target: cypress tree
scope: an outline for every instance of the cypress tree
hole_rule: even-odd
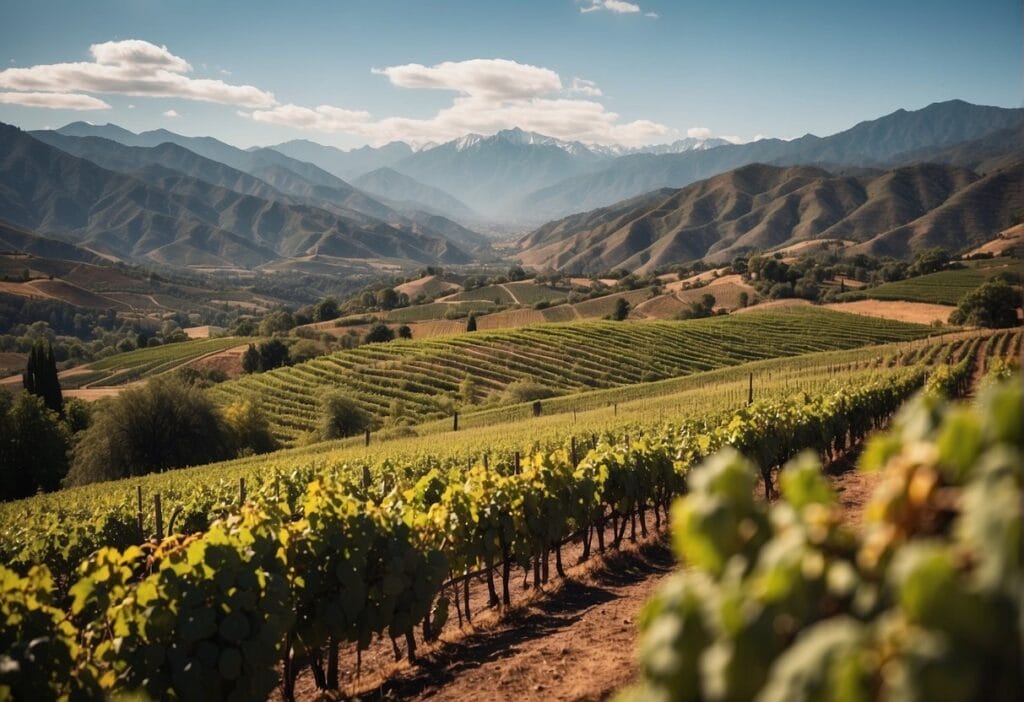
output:
[[[61,414],[63,413],[63,400],[52,345],[49,341],[37,340],[30,351],[26,369],[23,375],[23,385],[25,390],[42,398],[48,408]]]
[[[477,329],[477,323],[476,318],[474,313],[470,313],[467,321],[466,332],[475,332]]]

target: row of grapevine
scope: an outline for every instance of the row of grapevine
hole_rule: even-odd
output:
[[[558,558],[561,542],[574,531],[603,538],[605,520],[613,520],[613,547],[637,521],[643,531],[649,513],[661,521],[673,496],[687,490],[690,467],[725,445],[735,445],[776,465],[808,446],[823,452],[841,447],[888,414],[925,379],[925,371],[916,367],[871,384],[859,383],[827,396],[761,401],[719,421],[698,420],[617,442],[602,440],[577,462],[566,448],[526,456],[512,472],[478,464],[466,470],[430,470],[409,489],[379,494],[361,480],[321,478],[310,482],[294,512],[284,500],[250,504],[194,536],[176,536],[123,550],[103,548],[84,560],[63,599],[46,566],[34,566],[24,575],[0,566],[0,604],[5,618],[0,640],[6,661],[0,672],[0,692],[19,698],[76,696],[141,691],[156,698],[221,699],[265,699],[283,669],[286,697],[298,663],[311,664],[323,686],[337,684],[337,644],[349,640],[364,649],[375,634],[407,639],[410,656],[414,654],[413,627],[422,622],[425,632],[435,632],[447,617],[448,598],[441,595],[446,576],[474,568],[501,565],[502,598],[507,603],[511,564],[533,565],[535,581],[543,579],[551,552]]]
[[[0,561],[23,569],[31,564],[47,564],[60,590],[66,592],[78,563],[102,545],[124,549],[157,534],[154,499],[161,496],[164,531],[189,533],[205,530],[211,522],[238,510],[240,478],[245,480],[249,500],[284,499],[294,511],[308,483],[319,477],[345,475],[360,479],[367,470],[378,487],[410,485],[434,467],[446,471],[489,460],[492,467],[510,466],[515,452],[527,454],[569,446],[574,438],[581,447],[607,431],[618,435],[657,431],[667,417],[677,420],[722,412],[746,403],[748,375],[753,374],[754,398],[776,398],[800,391],[821,395],[846,382],[871,382],[903,368],[898,359],[913,352],[923,341],[904,344],[768,361],[655,384],[593,393],[593,402],[581,396],[580,408],[607,408],[581,415],[578,424],[569,404],[554,399],[544,404],[566,414],[497,427],[450,434],[450,420],[442,429],[449,434],[442,449],[428,427],[420,429],[425,435],[378,443],[376,436],[370,447],[328,443],[214,465],[77,488],[0,506]],[[998,331],[993,338],[1013,341],[996,345],[1016,355],[1021,336]],[[682,394],[657,395],[660,387]],[[530,415],[528,406],[521,406],[520,417]],[[613,408],[610,399],[624,403]]]
[[[787,467],[782,479],[783,499],[770,506],[751,499],[751,464],[737,453],[720,454],[694,473],[690,494],[673,506],[672,531],[678,557],[688,565],[663,585],[641,614],[641,682],[620,697],[620,701],[717,699],[799,702],[815,700],[925,700],[1010,702],[1024,698],[1024,619],[1024,561],[1021,557],[1021,523],[1024,516],[1024,440],[1020,375],[982,389],[975,406],[949,404],[928,393],[900,412],[892,431],[869,441],[860,470],[881,471],[880,482],[865,511],[866,531],[859,536],[845,527],[835,496],[813,460]]]
[[[461,384],[468,375],[476,379],[476,402],[520,379],[541,382],[558,394],[646,382],[769,358],[918,338],[931,334],[931,328],[808,307],[771,315],[756,313],[704,320],[627,324],[604,322],[558,324],[364,346],[223,384],[210,391],[219,402],[229,403],[242,398],[259,399],[270,411],[274,435],[289,444],[317,426],[320,397],[325,389],[342,388],[366,411],[380,419],[428,420],[450,415]],[[392,405],[400,403],[403,417],[391,417]]]

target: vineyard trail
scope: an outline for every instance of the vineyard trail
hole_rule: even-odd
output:
[[[676,566],[666,542],[667,534],[664,529],[617,552],[568,569],[565,581],[556,579],[539,593],[515,588],[513,609],[503,618],[492,612],[474,613],[475,627],[448,630],[435,645],[424,648],[416,666],[392,662],[390,648],[376,644],[363,654],[363,674],[358,681],[350,678],[343,683],[343,692],[357,692],[360,698],[418,700],[493,700],[497,691],[504,699],[604,700],[636,679],[636,621],[644,604]],[[857,444],[829,466],[828,473],[846,522],[859,532],[862,524],[862,510],[877,484],[878,476],[855,470],[862,444]],[[296,686],[296,699],[307,701],[320,699],[312,675],[304,674]],[[574,541],[562,551],[566,564],[575,563],[582,546]],[[480,580],[472,585],[474,603],[484,603],[487,592]],[[276,691],[273,702],[281,702]]]

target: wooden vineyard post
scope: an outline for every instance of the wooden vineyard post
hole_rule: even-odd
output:
[[[458,424],[459,416],[458,412],[454,412],[453,417],[453,432],[457,432],[458,430]]]
[[[239,483],[239,504],[240,506],[245,504],[246,495],[246,491],[245,478],[240,476]]]
[[[577,443],[576,438],[574,435],[571,439],[571,459],[573,468],[577,467]]]
[[[613,403],[613,416],[617,416],[617,403]]]
[[[137,524],[140,540],[144,539],[144,522],[143,511],[142,490],[141,485],[137,485]]]
[[[483,457],[483,462],[485,470],[485,471],[489,470],[489,454],[484,452]]]
[[[514,453],[514,473],[519,475],[520,471],[520,454],[518,451]]]
[[[364,464],[362,468],[362,486],[367,489],[371,484],[372,480],[370,471],[367,465]]]
[[[369,447],[370,443],[370,439],[371,433],[369,429],[366,429],[365,434],[365,446]]]
[[[751,371],[748,380],[748,392],[747,405],[752,404],[753,400],[753,375]]]
[[[156,526],[156,531],[157,539],[159,540],[163,539],[163,520],[161,498],[160,494],[157,492],[154,496],[154,502]]]

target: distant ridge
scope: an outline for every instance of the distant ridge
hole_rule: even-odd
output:
[[[804,166],[782,167],[759,164],[745,166],[680,189],[663,189],[606,207],[550,222],[521,239],[519,260],[532,266],[591,273],[618,268],[647,272],[675,263],[707,258],[724,263],[734,256],[813,239],[840,239],[854,242],[849,250],[905,257],[925,246],[943,246],[955,251],[987,240],[1008,224],[1012,213],[1024,207],[1024,157],[1013,166],[984,176],[956,165],[922,164],[859,175],[835,175],[819,168]]]

